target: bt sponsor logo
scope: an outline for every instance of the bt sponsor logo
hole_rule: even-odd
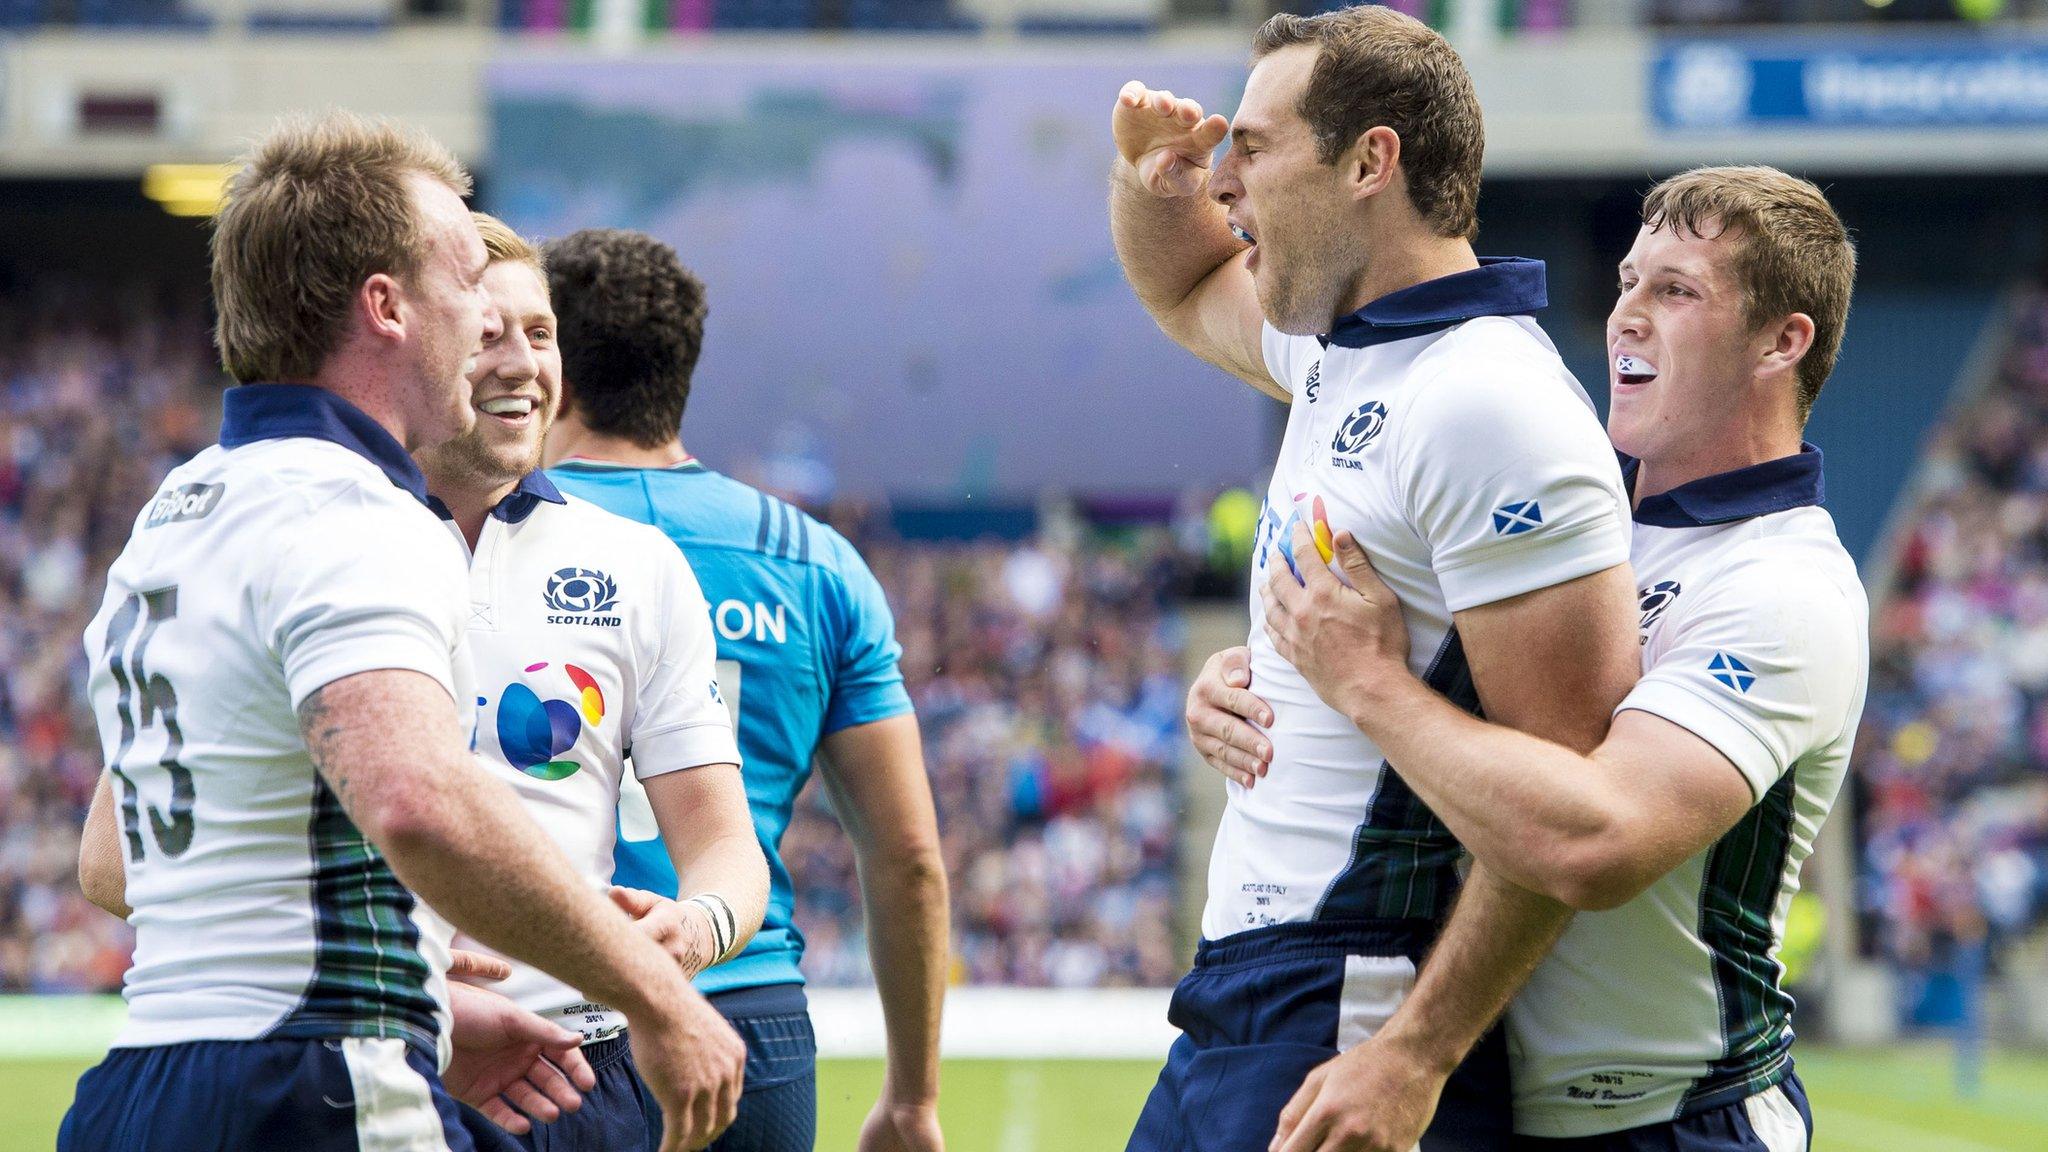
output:
[[[575,700],[544,699],[524,682],[507,684],[498,703],[495,727],[501,752],[512,767],[534,778],[549,781],[561,780],[579,771],[580,762],[558,758],[573,748],[586,722],[595,728],[606,716],[605,698],[595,679],[580,667],[564,663],[560,670],[575,693]],[[530,676],[550,668],[548,662],[538,662],[523,669]],[[479,706],[489,703],[487,698],[479,697]]]

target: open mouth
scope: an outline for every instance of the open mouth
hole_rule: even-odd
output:
[[[478,411],[486,415],[492,416],[511,424],[524,424],[538,408],[536,403],[531,397],[513,396],[504,396],[487,400],[477,405]]]
[[[1228,226],[1235,237],[1245,244],[1249,246],[1249,254],[1247,258],[1247,267],[1250,268],[1256,264],[1258,257],[1258,247],[1256,239],[1249,231],[1234,222],[1229,222]]]
[[[1626,354],[1617,354],[1614,361],[1617,382],[1624,385],[1633,386],[1647,385],[1659,376],[1657,367],[1642,358]]]

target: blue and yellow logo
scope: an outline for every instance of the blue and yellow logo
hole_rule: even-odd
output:
[[[566,778],[581,769],[579,762],[556,758],[571,750],[580,736],[584,722],[596,726],[605,716],[605,700],[595,679],[576,665],[563,664],[561,669],[577,692],[577,700],[543,699],[523,682],[507,685],[499,702],[495,726],[501,751],[511,767],[538,779],[552,781]],[[529,675],[546,669],[549,663],[541,662],[524,668]]]

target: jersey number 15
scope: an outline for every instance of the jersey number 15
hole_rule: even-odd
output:
[[[130,862],[141,862],[144,853],[140,809],[146,807],[154,842],[167,857],[180,857],[190,846],[194,832],[193,809],[196,797],[192,773],[179,762],[184,740],[177,716],[178,697],[166,676],[146,670],[146,652],[159,624],[177,615],[178,588],[174,586],[128,596],[109,624],[104,653],[118,691],[116,709],[120,727],[118,746],[108,767],[122,785],[122,823]],[[169,775],[171,798],[168,818],[153,804],[142,802],[133,774],[137,767],[128,763],[139,730],[160,725],[165,737],[164,751],[155,763]]]

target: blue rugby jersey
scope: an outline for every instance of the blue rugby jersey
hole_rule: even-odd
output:
[[[839,730],[910,712],[890,611],[881,588],[856,551],[840,534],[786,503],[692,461],[663,470],[625,467],[589,461],[566,461],[548,473],[561,490],[663,531],[687,556],[710,607],[722,690],[735,716],[746,788],[759,841],[770,865],[771,889],[763,926],[742,955],[697,977],[697,988],[707,993],[801,981],[802,936],[792,923],[793,889],[778,848],[822,737]],[[614,856],[614,882],[676,896],[677,878],[639,790],[629,787],[621,794],[620,835]]]

